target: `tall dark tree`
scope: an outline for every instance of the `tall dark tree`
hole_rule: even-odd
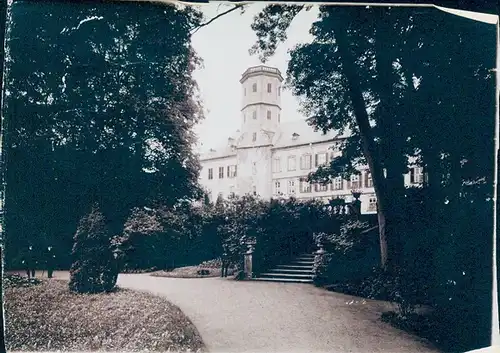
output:
[[[70,238],[83,211],[96,201],[100,204],[113,234],[119,234],[131,208],[157,204],[174,205],[179,198],[197,198],[201,196],[198,184],[199,164],[193,150],[194,136],[192,127],[201,119],[201,111],[192,74],[199,62],[190,44],[191,33],[201,22],[201,14],[190,7],[127,3],[117,4],[81,5],[17,2],[13,4],[9,31],[6,84],[7,94],[5,115],[9,122],[6,135],[8,172],[6,201],[8,238],[18,245],[28,238],[42,243],[45,236],[70,246]]]

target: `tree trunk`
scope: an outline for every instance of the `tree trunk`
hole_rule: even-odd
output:
[[[374,140],[365,103],[359,83],[360,81],[355,66],[355,61],[353,56],[349,50],[349,44],[346,30],[336,20],[332,23],[337,43],[344,75],[346,76],[350,95],[353,107],[355,119],[359,128],[362,144],[363,154],[367,161],[372,177],[373,184],[378,202],[378,215],[381,261],[382,268],[387,269],[388,255],[387,236],[386,238],[387,230],[386,226],[388,221],[387,215],[388,207],[385,179],[380,157],[377,150]]]

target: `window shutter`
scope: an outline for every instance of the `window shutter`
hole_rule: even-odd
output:
[[[318,167],[319,156],[317,153],[315,156],[315,166]]]
[[[415,170],[416,169],[412,168],[410,170],[410,183],[413,183],[411,184],[415,183]]]

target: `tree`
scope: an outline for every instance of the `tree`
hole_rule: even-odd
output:
[[[403,175],[406,171],[410,156],[416,156],[418,164],[425,165],[437,157],[445,151],[458,161],[466,150],[444,140],[438,130],[446,126],[454,142],[461,132],[456,128],[462,124],[472,125],[468,116],[461,116],[461,122],[456,122],[456,114],[449,114],[460,106],[467,110],[472,106],[478,111],[482,111],[488,98],[480,104],[475,101],[467,106],[450,95],[449,80],[436,81],[436,77],[451,77],[467,71],[470,85],[486,90],[491,89],[491,82],[485,81],[487,71],[478,56],[468,55],[466,64],[450,67],[449,62],[456,59],[457,52],[476,53],[482,49],[474,40],[487,30],[479,28],[472,29],[468,20],[453,18],[436,10],[418,12],[401,9],[371,9],[319,6],[319,19],[311,27],[313,42],[299,45],[292,50],[287,72],[287,86],[292,89],[294,94],[302,98],[302,107],[313,127],[324,132],[331,130],[350,131],[352,137],[343,143],[341,156],[308,177],[312,181],[328,183],[337,174],[348,178],[357,164],[365,163],[369,166],[378,200],[379,227],[382,265],[391,267],[391,262],[398,263],[405,231],[400,202],[406,198]],[[259,53],[262,62],[273,54],[279,42],[286,39],[286,31],[295,16],[302,10],[311,7],[270,5],[257,16],[252,26],[259,38],[251,53]],[[439,141],[433,157],[423,152],[430,142]],[[433,175],[445,175],[449,172],[434,164]],[[474,127],[474,141],[477,151],[477,123]],[[466,29],[470,32],[468,41],[463,41]],[[440,87],[441,91],[430,89],[433,85]],[[437,47],[446,53],[437,55]],[[455,43],[450,51],[449,42]],[[461,26],[454,28],[458,22]]]
[[[73,262],[70,271],[70,279],[69,286],[70,290],[79,293],[91,293],[108,292],[112,290],[115,286],[118,274],[118,269],[111,248],[111,238],[108,230],[106,226],[105,219],[98,206],[94,205],[90,213],[82,218],[74,238],[74,244],[72,252]]]
[[[15,117],[7,127],[8,164],[7,181],[13,189],[22,184],[18,192],[6,194],[6,220],[13,245],[21,243],[27,239],[36,239],[41,230],[69,249],[72,243],[67,235],[73,233],[84,209],[98,200],[114,234],[120,234],[132,208],[156,204],[173,205],[181,198],[197,198],[201,196],[198,184],[199,163],[192,149],[195,138],[192,128],[202,117],[192,72],[200,62],[190,44],[191,31],[200,24],[201,14],[190,7],[143,4],[108,4],[71,6],[25,3],[15,3],[12,8],[12,20],[9,26],[6,84],[9,93],[6,100],[6,117]]]

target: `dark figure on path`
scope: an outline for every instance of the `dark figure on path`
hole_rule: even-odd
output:
[[[222,258],[221,277],[227,277],[229,268],[235,263],[232,262],[234,262],[232,258],[227,253],[223,253]]]
[[[34,251],[32,246],[29,246],[29,247],[23,261],[27,275],[28,278],[35,277],[36,258],[35,257]]]
[[[52,278],[55,265],[55,259],[56,257],[54,253],[52,245],[47,248],[46,257],[46,262],[47,268],[48,278]]]

